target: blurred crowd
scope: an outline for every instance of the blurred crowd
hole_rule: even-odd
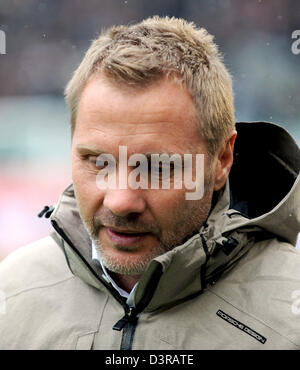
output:
[[[68,122],[69,117],[63,101],[63,89],[91,42],[103,28],[113,25],[134,23],[152,15],[165,15],[182,17],[206,29],[213,34],[224,56],[225,64],[233,75],[236,106],[236,118],[243,121],[264,120],[279,123],[288,129],[300,145],[300,95],[299,91],[300,55],[293,54],[291,50],[292,40],[291,35],[294,30],[300,29],[300,2],[296,0],[190,0],[84,0],[0,0],[0,29],[6,34],[6,55],[0,55],[0,221],[0,259],[17,247],[47,233],[50,226],[43,220],[37,220],[36,215],[45,204],[55,202],[58,195],[71,180],[69,153],[70,146]]]
[[[252,118],[267,119],[272,120],[276,117],[284,122],[295,118],[300,101],[298,90],[299,66],[299,57],[291,54],[291,32],[300,28],[300,3],[296,0],[248,0],[244,1],[236,0],[154,0],[150,1],[144,0],[74,0],[70,1],[52,0],[0,0],[0,29],[7,33],[7,55],[0,62],[0,95],[49,94],[61,94],[66,83],[88,47],[91,40],[97,36],[102,29],[113,24],[132,23],[154,14],[184,17],[207,29],[216,36],[216,40],[225,56],[225,62],[234,75],[238,110],[241,115],[245,112]]]

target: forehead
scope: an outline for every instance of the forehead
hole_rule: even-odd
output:
[[[78,107],[76,124],[73,139],[73,144],[99,146],[110,152],[116,150],[118,145],[126,145],[134,151],[152,151],[164,149],[171,151],[184,151],[188,148],[196,147],[204,144],[196,124],[193,100],[188,91],[173,80],[162,79],[143,89],[123,89],[111,84],[102,76],[97,76],[90,80],[83,92]]]

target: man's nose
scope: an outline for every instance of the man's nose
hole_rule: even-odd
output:
[[[117,189],[113,190],[110,190],[106,193],[104,198],[103,205],[116,215],[119,216],[125,216],[132,213],[143,213],[146,208],[146,203],[139,190],[131,189]]]

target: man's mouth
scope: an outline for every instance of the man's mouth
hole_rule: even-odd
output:
[[[131,246],[136,247],[137,244],[142,242],[146,236],[150,234],[149,232],[138,232],[133,230],[121,229],[117,228],[105,227],[106,233],[112,243],[121,246],[127,247]]]

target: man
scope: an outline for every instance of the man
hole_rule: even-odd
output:
[[[6,313],[0,316],[0,348],[35,349],[300,349],[299,303],[300,289],[300,257],[294,246],[300,228],[299,185],[300,151],[291,136],[279,126],[263,122],[235,124],[231,80],[211,36],[205,30],[179,19],[153,17],[135,25],[112,28],[95,40],[66,88],[66,99],[71,109],[73,185],[67,188],[53,209],[46,208],[43,213],[49,217],[55,230],[52,235],[12,253],[0,266],[0,288],[5,294]],[[185,159],[191,154],[192,162],[161,161],[152,166],[152,160],[163,154]],[[191,175],[189,182],[178,184],[175,175],[182,168]],[[149,177],[142,171],[133,172],[146,157]],[[193,193],[193,187],[202,181],[203,192]],[[159,188],[151,186],[150,178],[160,184]],[[169,180],[169,188],[161,186],[164,180]],[[199,163],[194,160],[204,157],[203,166]],[[166,173],[163,167],[166,163],[170,165]],[[122,156],[126,151],[126,162]]]

